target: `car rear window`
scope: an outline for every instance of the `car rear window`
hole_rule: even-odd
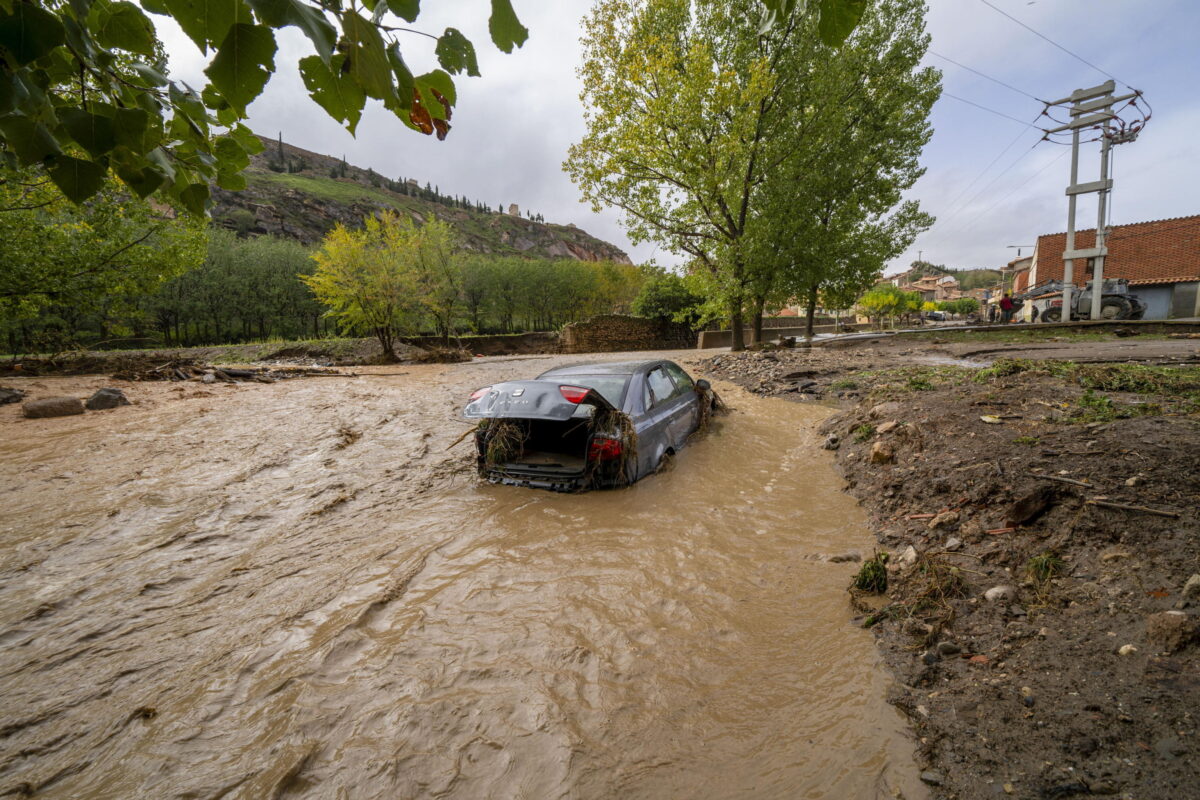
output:
[[[548,376],[549,379],[561,380],[564,385],[575,385],[594,389],[612,405],[617,409],[621,408],[626,385],[630,376],[626,375],[605,375],[595,376],[573,375],[566,375],[562,376]]]

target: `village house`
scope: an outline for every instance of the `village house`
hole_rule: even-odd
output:
[[[1131,291],[1147,304],[1146,319],[1190,318],[1200,316],[1200,215],[1111,226],[1105,242],[1108,252],[1104,264],[1104,278],[1128,280]],[[1049,280],[1062,280],[1064,275],[1063,253],[1066,248],[1066,233],[1041,235],[1028,265],[1015,271],[1012,285],[1015,294]],[[1074,283],[1082,287],[1092,277],[1093,259],[1088,259],[1086,266],[1076,261]],[[1095,229],[1076,232],[1076,247],[1081,250],[1095,246]],[[1021,311],[1022,318],[1029,319],[1034,303],[1027,303]],[[1035,301],[1040,313],[1049,302],[1047,298]]]

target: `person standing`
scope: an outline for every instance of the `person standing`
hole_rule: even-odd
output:
[[[999,302],[999,306],[1001,311],[1001,324],[1009,324],[1012,320],[1014,307],[1014,303],[1009,292],[1005,292],[1003,296]]]

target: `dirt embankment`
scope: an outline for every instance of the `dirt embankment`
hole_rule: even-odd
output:
[[[1145,799],[1190,796],[1200,787],[1200,739],[1196,738],[1200,691],[1200,498],[1200,368],[1004,360],[987,369],[928,363],[928,349],[890,343],[848,349],[724,355],[711,360],[715,372],[763,394],[838,397],[845,408],[823,428],[843,474],[871,517],[886,563],[887,595],[856,599],[898,681],[891,699],[911,717],[918,734],[925,778],[940,798],[1116,796]]]

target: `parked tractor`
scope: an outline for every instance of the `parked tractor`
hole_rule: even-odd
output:
[[[1104,320],[1135,320],[1144,317],[1147,306],[1139,297],[1129,291],[1128,281],[1123,279],[1105,279],[1103,285],[1099,317]],[[1072,293],[1073,306],[1070,317],[1071,321],[1091,319],[1093,281],[1089,281],[1086,285]],[[1051,280],[1036,285],[1012,298],[1017,309],[1021,308],[1026,300],[1032,300],[1043,296],[1063,292],[1063,281]],[[1062,296],[1051,299],[1049,307],[1042,311],[1038,319],[1043,322],[1058,322],[1062,320]]]

